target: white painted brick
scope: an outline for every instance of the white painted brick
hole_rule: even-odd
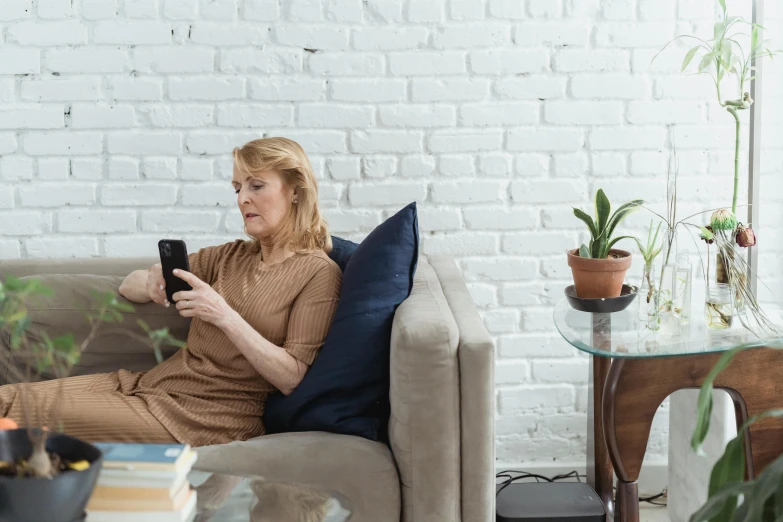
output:
[[[517,255],[546,255],[563,254],[568,250],[574,248],[578,241],[577,237],[574,233],[538,232],[528,232],[524,233],[505,234],[502,239],[502,252]]]
[[[518,326],[519,318],[519,314],[517,310],[501,310],[497,309],[495,310],[482,311],[481,314],[486,327],[490,334],[496,334],[509,333],[515,331]]]
[[[526,361],[505,361],[502,363],[495,363],[495,384],[521,384],[530,381],[530,363]]]
[[[133,68],[139,72],[148,73],[204,73],[213,71],[214,59],[214,53],[211,49],[166,47],[144,47],[133,50]]]
[[[494,49],[470,52],[471,71],[478,74],[505,75],[535,73],[548,68],[550,61],[549,52],[543,48],[533,49]]]
[[[105,233],[132,232],[136,230],[136,215],[134,210],[107,210],[85,209],[71,209],[67,210],[60,210],[57,214],[58,232],[79,233]]]
[[[554,305],[556,301],[560,299],[560,288],[549,284],[544,284],[540,282],[526,283],[503,283],[501,286],[501,301],[503,305],[510,306],[525,306]]]
[[[312,55],[309,59],[309,69],[311,73],[315,75],[338,76],[381,76],[384,72],[384,59],[382,55],[376,54],[354,53],[346,53],[324,54],[319,53]]]
[[[387,152],[420,152],[422,149],[422,133],[417,131],[379,130],[370,130],[366,131],[353,131],[351,134],[351,152],[362,153]]]
[[[708,19],[713,17],[715,13],[715,4],[711,2],[703,0],[680,0],[678,7],[678,18],[703,20]]]
[[[490,15],[495,18],[506,19],[521,19],[525,17],[525,6],[523,1],[517,0],[488,0]]]
[[[182,138],[180,134],[168,132],[164,133],[156,132],[147,132],[143,133],[129,132],[108,133],[108,153],[115,154],[146,155],[151,154],[174,155],[179,154],[182,149]]]
[[[33,178],[34,168],[34,164],[33,159],[24,156],[8,155],[0,158],[0,175],[4,181],[30,180]]]
[[[459,152],[489,150],[496,150],[500,148],[502,143],[503,137],[502,132],[498,130],[454,130],[436,131],[431,134],[429,140],[429,150],[432,152]]]
[[[319,182],[319,198],[321,203],[326,202],[331,203],[338,202],[342,198],[343,190],[343,184],[334,184]]]
[[[685,76],[667,76],[656,79],[655,98],[673,98],[679,101],[686,100],[695,100],[704,101],[708,95],[711,100],[715,95],[715,88],[713,80],[708,75],[702,74],[703,75]]]
[[[523,46],[539,46],[546,45],[575,47],[585,47],[588,43],[592,23],[586,20],[572,21],[561,21],[554,22],[536,22],[532,21],[516,26],[514,33],[514,43]]]
[[[147,179],[152,179],[173,180],[177,179],[177,173],[178,167],[176,158],[160,158],[148,157],[143,160],[141,171],[142,178]]]
[[[0,80],[0,103],[10,103],[14,102],[15,98],[16,84],[15,80],[8,78],[9,79]]]
[[[286,74],[302,72],[303,68],[303,51],[298,49],[278,48],[268,48],[264,49],[254,48],[241,48],[239,49],[221,49],[220,54],[220,71],[226,73],[269,73]]]
[[[455,231],[462,229],[462,221],[460,215],[459,210],[451,208],[442,208],[420,207],[417,210],[420,229],[423,232],[448,231]]]
[[[440,156],[438,172],[443,176],[460,177],[473,177],[476,173],[474,158],[470,155],[458,154],[448,154]]]
[[[245,97],[244,78],[223,78],[215,77],[211,78],[183,79],[184,78],[170,78],[168,86],[169,97],[173,100],[181,101],[198,100],[207,100],[211,101],[236,99]]]
[[[156,18],[158,11],[158,0],[124,0],[124,7],[125,15],[129,18],[145,18],[147,19]]]
[[[135,126],[135,118],[134,109],[130,106],[98,106],[90,104],[74,104],[71,108],[71,123],[70,127],[77,129],[123,128]]]
[[[406,105],[380,106],[380,120],[383,125],[391,127],[454,127],[456,120],[456,112],[453,106],[441,105],[407,104]]]
[[[202,0],[200,14],[204,19],[213,20],[236,20],[237,16],[237,0]]]
[[[430,76],[460,74],[465,73],[465,53],[457,51],[429,52],[418,51],[412,52],[389,53],[389,71],[394,75],[407,76]]]
[[[666,130],[661,127],[627,126],[619,128],[597,128],[591,131],[589,137],[590,146],[592,150],[620,150],[643,149],[658,149],[663,147],[666,139]]]
[[[554,2],[550,0],[528,0],[528,11],[530,16],[538,18],[558,18],[562,16],[562,2]]]
[[[117,2],[116,0],[81,0],[80,13],[82,17],[88,20],[93,20],[108,19],[116,17],[118,15]]]
[[[198,0],[163,0],[163,14],[164,18],[172,20],[194,20],[198,18],[198,10],[199,4]]]
[[[663,50],[655,49],[634,49],[632,57],[632,72],[639,74],[643,74],[664,73],[679,76],[685,53],[679,47],[672,45]],[[694,58],[695,65],[698,65],[699,58]]]
[[[565,96],[567,79],[554,77],[534,75],[529,75],[524,77],[506,78],[497,80],[494,87],[494,91],[497,97],[501,99],[537,99],[541,101],[554,98],[561,98]]]
[[[327,170],[332,179],[340,181],[361,179],[361,171],[360,158],[358,157],[348,156],[346,157],[341,157],[329,158],[327,161]]]
[[[346,141],[346,137],[345,133],[340,131],[324,130],[311,131],[307,130],[287,130],[283,133],[275,134],[270,131],[270,135],[283,135],[299,143],[308,154],[316,154],[321,153],[325,154],[336,153],[347,153]]]
[[[498,251],[498,247],[497,238],[484,233],[457,232],[444,234],[440,233],[436,235],[426,236],[422,238],[422,252],[426,255],[466,256],[473,255],[495,255]]]
[[[560,154],[553,155],[554,165],[554,174],[558,177],[583,177],[589,173],[589,161],[586,154],[579,152],[580,153]]]
[[[400,172],[403,177],[427,178],[434,171],[435,165],[435,158],[431,156],[406,156],[402,158]]]
[[[40,102],[51,101],[99,100],[103,98],[100,79],[86,78],[88,79],[74,78],[69,79],[26,80],[21,81],[21,100]]]
[[[353,232],[359,230],[372,230],[381,223],[381,217],[380,212],[372,211],[342,210],[330,209],[326,209],[323,213],[331,232]]]
[[[197,22],[192,25],[192,29],[190,33],[190,40],[192,43],[209,45],[217,47],[232,46],[262,45],[269,40],[267,27],[259,25],[253,22],[229,24],[218,22]]]
[[[479,24],[458,25],[439,28],[433,35],[433,47],[437,49],[447,49],[451,48],[464,49],[473,49],[483,47],[495,47],[504,45],[509,42],[509,29],[507,24],[489,24],[483,23]]]
[[[375,20],[381,23],[389,23],[402,21],[403,0],[365,0],[364,2],[368,19]]]
[[[535,180],[513,181],[511,185],[511,196],[513,201],[517,203],[538,204],[543,204],[569,202],[583,202],[587,197],[587,187],[584,181],[567,179],[569,180]]]
[[[51,215],[37,211],[28,211],[12,210],[0,212],[0,222],[3,223],[3,233],[10,236],[22,236],[37,235],[51,231]]]
[[[211,180],[213,175],[213,163],[210,159],[191,158],[185,157],[180,159],[179,164],[178,178],[184,180],[196,180],[200,181],[207,180]]]
[[[180,204],[184,206],[223,207],[235,207],[236,203],[236,196],[231,188],[224,183],[213,183],[186,184],[182,186],[181,193]]]
[[[109,81],[111,91],[111,95],[115,100],[126,101],[158,101],[163,99],[163,83],[161,79],[119,78]]]
[[[603,16],[608,20],[632,20],[636,18],[636,0],[606,0],[603,5]]]
[[[251,78],[249,84],[250,98],[258,100],[279,101],[301,101],[322,100],[325,96],[326,83],[322,80],[317,79],[297,78],[281,78],[272,77],[268,78]]]
[[[408,6],[407,17],[410,22],[418,23],[419,22],[440,22],[443,16],[445,0],[418,0],[415,2],[410,2]]]
[[[526,153],[515,155],[514,168],[516,175],[526,177],[546,177],[550,169],[550,156],[543,154]]]
[[[356,50],[365,51],[386,51],[410,49],[418,49],[426,47],[429,37],[429,29],[421,27],[389,28],[374,28],[357,28],[353,30],[353,46]]]
[[[16,23],[8,27],[6,31],[6,42],[14,43],[25,46],[39,46],[78,45],[87,43],[87,27],[76,20],[60,22],[45,22],[29,21]]]
[[[539,151],[543,150],[556,151],[574,151],[580,149],[584,143],[584,138],[581,129],[559,129],[538,127],[540,128],[526,128],[510,129],[508,133],[507,144],[507,149],[513,151]]]
[[[244,0],[244,19],[248,20],[263,21],[277,21],[280,15],[280,11],[279,2],[275,0]]]
[[[450,0],[449,3],[450,10],[449,11],[452,19],[460,21],[473,20],[484,20],[485,4],[485,0]]]
[[[136,180],[140,179],[139,170],[139,162],[137,158],[121,157],[113,157],[109,159],[107,166],[108,172],[108,178],[112,180]]]
[[[562,73],[577,72],[630,71],[630,52],[623,50],[591,50],[565,49],[557,52],[553,57],[554,70]]]
[[[348,193],[349,200],[352,205],[361,207],[372,206],[397,206],[406,204],[415,201],[423,201],[426,199],[427,189],[426,184],[421,182],[396,182],[380,183],[374,182],[366,184],[351,184]]]
[[[567,385],[551,386],[533,385],[513,390],[500,390],[499,406],[500,413],[506,415],[545,409],[565,408],[573,405],[575,398],[575,393],[573,387]]]
[[[145,104],[137,106],[138,120],[140,125],[145,126],[164,128],[181,127],[189,128],[208,127],[213,126],[215,120],[213,107],[210,105],[199,105],[183,104],[169,105]]]
[[[470,207],[462,209],[466,225],[469,229],[482,230],[531,230],[535,228],[537,220],[536,212],[532,209],[526,208],[514,207],[509,209],[494,207]]]
[[[491,284],[479,283],[468,283],[466,285],[471,295],[472,299],[478,308],[487,308],[496,307],[498,303],[497,296],[497,290],[495,286]]]
[[[142,184],[103,184],[101,191],[101,203],[106,206],[134,206],[139,205],[143,206],[154,205],[172,205],[176,202],[177,196],[177,186],[173,185],[150,183]]]
[[[511,155],[500,153],[481,154],[478,159],[478,173],[484,177],[510,177],[513,172],[511,163],[512,163]]]
[[[39,17],[45,19],[60,19],[69,17],[71,14],[72,2],[69,0],[38,0],[37,3]]]
[[[639,0],[639,9],[640,19],[645,20],[676,20],[677,0]]]
[[[36,74],[40,73],[41,63],[40,51],[36,49],[18,48],[12,47],[10,48],[0,48],[0,74]]]
[[[415,102],[438,101],[444,101],[481,100],[488,97],[490,83],[487,79],[467,78],[452,78],[447,79],[415,79],[412,83],[412,100]]]
[[[14,192],[13,188],[9,183],[8,185],[0,184],[0,209],[12,209],[14,206]]]
[[[293,106],[267,106],[249,105],[245,104],[243,105],[222,105],[218,108],[217,119],[217,125],[227,127],[244,127],[263,128],[271,126],[293,126],[294,110]]]
[[[68,179],[70,172],[70,161],[66,158],[37,158],[37,167],[38,179],[43,180],[64,180]]]
[[[99,44],[149,45],[162,44],[169,44],[171,40],[171,25],[165,22],[151,21],[132,21],[128,22],[114,20],[110,21],[95,22],[93,39],[94,43]]]
[[[625,75],[607,74],[591,75],[576,75],[571,78],[571,93],[575,98],[616,99],[636,99],[643,98],[649,95],[651,88],[648,80],[642,77]]]
[[[504,181],[488,180],[469,180],[467,181],[436,181],[432,183],[431,192],[432,201],[436,203],[448,204],[493,203],[504,201],[506,189],[508,183]]]
[[[464,126],[494,126],[515,125],[535,123],[538,121],[539,107],[533,103],[515,102],[510,103],[476,104],[466,104],[461,107],[460,114],[460,124]]]
[[[32,15],[33,9],[32,0],[5,0],[3,3],[3,8],[0,12],[0,21],[9,21],[21,19],[29,19]]]
[[[553,315],[553,311],[551,307],[547,308],[531,308],[522,309],[521,328],[525,331],[531,331],[550,332]],[[562,255],[557,257],[557,261],[559,261],[558,270],[571,276],[571,270],[563,260],[566,256]],[[544,259],[542,262],[542,274],[547,278],[547,274],[543,267],[548,263],[551,263],[551,259]],[[550,274],[548,277],[553,278]]]
[[[506,417],[495,417],[495,436],[500,439],[511,436],[531,436],[536,427],[536,421],[540,416],[535,414],[528,415],[517,415]],[[504,444],[505,442],[498,441],[498,444]]]
[[[202,155],[207,154],[224,154],[235,146],[239,146],[243,143],[239,143],[224,131],[222,132],[199,131],[187,133],[185,147],[186,151],[192,154]]]
[[[79,48],[77,49],[52,49],[45,51],[44,59],[46,68],[52,71],[62,73],[112,73],[125,72],[128,68],[128,57],[125,51],[108,49]]]
[[[15,133],[0,133],[0,154],[9,154],[17,151],[18,146],[18,142]]]
[[[537,274],[537,262],[533,260],[507,257],[500,258],[496,256],[495,258],[467,260],[462,261],[463,275],[466,281],[504,281],[531,280],[536,278]]]
[[[145,232],[214,232],[217,228],[223,213],[216,211],[194,210],[186,210],[178,209],[176,210],[143,210],[141,213],[141,230]]]
[[[564,383],[587,384],[589,369],[589,362],[586,360],[571,360],[569,361],[534,361],[532,369],[533,378],[538,382],[547,383]]]
[[[277,42],[283,45],[291,46],[300,48],[315,49],[322,51],[329,50],[345,50],[349,49],[349,30],[345,27],[336,27],[296,24],[294,25],[288,25],[278,26],[274,28],[275,37]]]
[[[638,23],[609,23],[599,24],[596,31],[595,41],[598,46],[605,47],[619,47],[623,48],[640,47],[661,47],[674,37],[675,24],[669,22],[642,22]]]
[[[651,102],[632,102],[628,104],[628,121],[632,123],[637,123],[641,124],[648,123],[696,123],[704,121],[704,106],[690,102],[662,101],[653,101]]]
[[[393,156],[374,156],[362,158],[362,172],[365,178],[388,178],[393,176],[396,174],[397,166],[397,158]]]
[[[49,132],[30,132],[24,138],[24,153],[31,155],[97,155],[102,153],[102,135],[97,133],[65,131],[53,131]]]
[[[610,153],[595,152],[591,153],[592,171],[595,176],[607,177],[622,176],[627,174],[626,156],[621,153]]]
[[[97,238],[79,237],[70,236],[66,237],[47,236],[24,240],[25,250],[29,258],[34,259],[52,259],[75,258],[98,257],[99,254]]]
[[[298,114],[298,122],[300,126],[307,128],[317,127],[318,128],[361,128],[373,126],[374,122],[374,107],[368,106],[323,104],[300,104]]]
[[[18,187],[19,200],[22,207],[34,207],[38,208],[57,207],[76,205],[93,205],[96,200],[94,184],[76,183],[57,183],[38,183],[33,186],[22,186]]]
[[[60,105],[37,105],[15,104],[8,108],[0,108],[0,129],[52,129],[64,127],[64,118],[63,107]]]
[[[662,151],[633,151],[630,156],[631,164],[630,173],[634,175],[648,176],[652,175],[665,176],[666,174],[669,154]]]
[[[577,230],[581,232],[585,232],[584,223],[575,218],[573,214],[573,204],[569,205],[564,205],[558,203],[549,205],[541,211],[541,223],[544,229],[555,230]],[[578,204],[583,205],[586,199],[578,202]],[[577,203],[575,200],[573,203]]]
[[[332,22],[342,23],[351,22],[361,22],[363,18],[363,4],[362,0],[327,0],[326,5],[326,19]]]
[[[603,187],[611,202],[626,202],[635,199],[641,198],[648,202],[665,201],[666,193],[666,183],[661,183],[660,179],[652,180],[633,179]],[[646,228],[649,224],[649,220],[650,216],[643,216],[641,223]],[[581,206],[583,210],[587,211],[586,206]],[[617,228],[623,228],[622,224]]]
[[[585,439],[586,435],[586,415],[583,413],[571,413],[567,414],[561,414],[543,416],[540,428],[544,433],[550,433],[554,436],[576,439]]]
[[[544,119],[547,123],[573,125],[618,125],[623,122],[624,110],[623,103],[617,102],[560,101],[548,101],[544,107]]]

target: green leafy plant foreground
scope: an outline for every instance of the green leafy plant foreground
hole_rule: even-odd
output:
[[[581,245],[579,251],[580,257],[599,259],[606,259],[614,245],[622,239],[637,239],[632,236],[626,236],[612,237],[617,225],[631,213],[639,208],[644,204],[644,200],[634,200],[621,206],[611,215],[611,205],[608,198],[602,189],[598,189],[595,198],[595,214],[594,218],[581,210],[574,207],[573,211],[575,216],[586,224],[591,235],[589,245]]]

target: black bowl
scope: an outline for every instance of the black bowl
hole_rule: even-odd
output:
[[[47,450],[56,453],[67,461],[88,460],[90,467],[82,471],[73,470],[61,473],[52,479],[38,478],[13,478],[0,475],[0,520],[19,522],[71,522],[83,520],[85,508],[94,489],[103,461],[102,453],[93,445],[63,434],[53,434],[48,437],[46,445]],[[0,431],[0,461],[12,461],[29,457],[32,453],[32,448],[25,429]]]
[[[624,284],[620,296],[612,298],[581,298],[576,295],[575,287],[573,285],[566,287],[565,294],[568,302],[571,307],[579,311],[593,313],[612,313],[621,311],[626,309],[636,297],[638,287]]]

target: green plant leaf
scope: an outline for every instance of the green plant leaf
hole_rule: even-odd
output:
[[[624,204],[617,209],[609,220],[606,229],[606,237],[610,239],[617,225],[629,214],[637,210],[644,202],[644,200],[634,200]]]
[[[682,64],[681,71],[682,72],[685,70],[690,63],[694,57],[696,53],[700,48],[701,47],[697,46],[689,50],[684,59]]]
[[[726,26],[723,21],[719,21],[714,24],[714,40],[718,41],[722,40],[726,30]]]
[[[735,498],[740,495],[747,495],[754,487],[756,481],[751,481],[738,484],[730,484],[726,486],[712,496],[708,497],[706,503],[694,513],[690,517],[689,522],[704,522],[709,520],[722,509],[726,501],[733,497]]]
[[[701,73],[709,67],[712,63],[712,61],[714,57],[713,53],[706,53],[703,57],[700,63],[698,70],[699,73]]]
[[[592,218],[587,214],[580,209],[574,208],[573,211],[575,216],[581,220],[586,223],[591,234],[592,239],[593,238],[597,237],[598,233],[597,233],[595,225]]]
[[[756,51],[758,44],[759,32],[758,27],[755,23],[752,28],[751,35],[751,52]]]
[[[585,258],[591,258],[590,252],[587,246],[583,244],[580,247],[579,251],[580,257]]]
[[[597,221],[596,227],[598,234],[602,236],[608,222],[611,211],[611,205],[608,198],[602,189],[599,189],[596,194],[595,199],[595,206]]]
[[[727,9],[725,0],[718,0],[721,7],[725,15]]]
[[[702,455],[701,446],[709,430],[710,420],[713,404],[712,397],[713,383],[715,379],[722,371],[728,367],[734,356],[741,348],[734,348],[734,349],[724,352],[705,378],[699,393],[696,425],[691,440],[691,446],[693,450]]]
[[[606,245],[605,255],[602,257],[604,258],[608,256],[610,251],[614,245],[618,242],[623,239],[637,239],[633,236],[625,235],[627,236],[620,236],[613,239]]]
[[[745,443],[744,430],[728,443],[723,454],[713,467],[710,478],[708,497],[715,494],[727,485],[741,483],[745,475]],[[720,511],[710,518],[710,522],[731,522],[737,506],[737,497],[727,499]]]
[[[135,309],[131,304],[122,302],[118,302],[113,306],[117,309],[124,312],[133,312],[136,310]]]
[[[767,466],[757,479],[751,483],[755,485],[745,496],[743,505],[747,504],[745,520],[754,521],[772,520],[766,510],[770,508],[768,501],[779,492],[783,478],[783,459],[778,458]],[[779,509],[779,506],[771,506],[775,509]]]

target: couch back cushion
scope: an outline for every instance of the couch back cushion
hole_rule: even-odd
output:
[[[392,328],[390,369],[391,385],[390,389],[391,411],[389,430],[390,441],[401,477],[403,505],[403,522],[422,522],[440,520],[460,521],[460,451],[461,447],[459,366],[457,356],[459,331],[435,272],[425,260],[421,258],[411,295],[397,310]]]

